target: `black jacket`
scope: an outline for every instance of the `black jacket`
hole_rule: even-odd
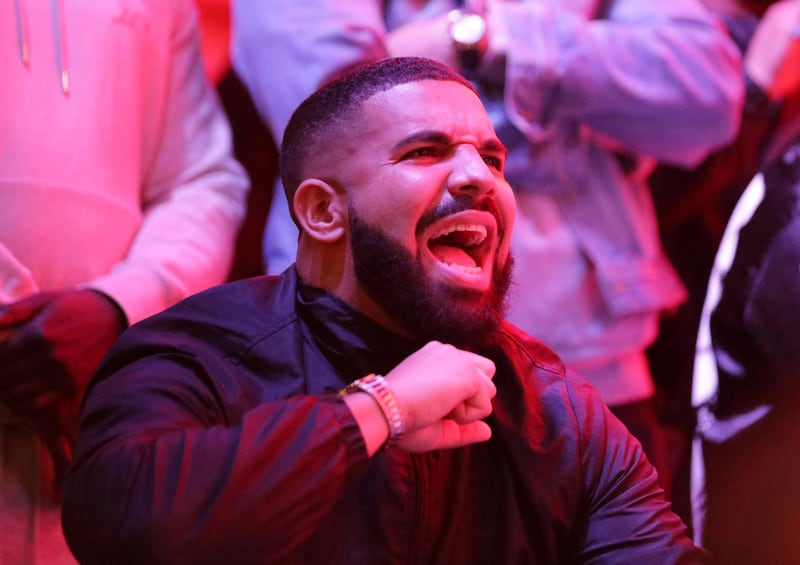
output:
[[[485,444],[415,455],[393,448],[368,459],[357,424],[336,392],[349,382],[370,372],[385,373],[422,345],[404,340],[369,321],[327,293],[297,284],[293,268],[280,277],[251,279],[211,289],[129,329],[107,357],[85,400],[75,462],[66,481],[63,520],[69,545],[83,563],[360,563],[545,564],[568,563],[670,563],[694,553],[679,519],[669,512],[654,472],[637,443],[608,411],[595,391],[582,380],[566,374],[560,360],[547,348],[508,324],[501,328],[498,347],[484,353],[496,362],[498,394],[489,420],[494,437]]]
[[[713,349],[719,380],[717,396],[709,407],[715,417],[703,427],[703,460],[705,467],[705,524],[702,543],[711,550],[720,563],[731,565],[762,563],[777,565],[797,563],[800,552],[800,408],[800,226],[800,143],[796,145],[764,172],[765,189],[764,198],[748,223],[741,228],[733,262],[723,281],[723,292],[710,320]]]

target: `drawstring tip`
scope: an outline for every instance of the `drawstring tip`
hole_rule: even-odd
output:
[[[68,95],[70,91],[70,86],[69,73],[65,70],[61,70],[61,87],[64,94]]]
[[[29,50],[27,42],[19,42],[19,51],[20,59],[23,65],[27,67],[29,63]]]

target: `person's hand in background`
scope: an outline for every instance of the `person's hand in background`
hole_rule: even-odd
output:
[[[749,45],[744,60],[746,74],[773,100],[784,100],[800,91],[800,0],[783,0],[772,5],[764,13]]]
[[[124,315],[111,299],[96,291],[87,289],[72,289],[58,292],[43,292],[0,307],[0,400],[7,410],[43,436],[51,453],[58,473],[62,472],[69,461],[77,427],[78,413],[83,392],[102,358],[127,325]]]

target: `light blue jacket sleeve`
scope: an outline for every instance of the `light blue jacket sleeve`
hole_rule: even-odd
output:
[[[353,66],[385,57],[387,53],[384,43],[385,33],[381,3],[374,0],[327,1],[323,0],[275,0],[268,2],[248,0],[232,0],[233,28],[232,57],[235,69],[248,88],[259,112],[278,143],[293,111],[299,103],[326,81]]]
[[[507,1],[489,2],[490,7],[501,12],[509,36],[506,78],[506,106],[516,126],[532,141],[539,141],[554,127],[565,122],[578,122],[628,151],[686,165],[697,163],[708,151],[730,140],[737,130],[743,95],[740,54],[719,23],[695,0],[673,0],[667,3],[615,0],[603,19],[588,19],[567,3],[551,0]],[[351,0],[344,2],[326,0],[254,2],[247,0],[234,0],[233,64],[251,92],[261,114],[278,140],[295,106],[324,81],[354,65],[386,57],[384,3],[373,0]],[[433,0],[425,3],[393,1],[411,18],[448,9],[452,3]]]
[[[546,140],[560,126],[573,122],[589,128],[595,135],[605,139],[611,147],[687,166],[698,163],[710,150],[731,140],[737,131],[743,100],[743,87],[740,54],[720,24],[695,0],[675,0],[659,3],[636,0],[615,0],[601,19],[589,19],[552,1],[496,2],[508,35],[505,99],[506,108],[514,124],[533,142]]]

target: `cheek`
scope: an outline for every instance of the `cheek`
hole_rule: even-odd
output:
[[[386,184],[386,190],[370,198],[370,204],[372,221],[385,229],[390,231],[399,239],[403,233],[407,237],[414,238],[417,225],[426,212],[434,206],[428,195],[423,192],[421,183],[411,182],[406,178],[401,183]]]
[[[417,254],[416,228],[421,216],[417,211],[410,198],[402,196],[395,192],[388,192],[375,198],[361,199],[355,205],[355,209],[361,219],[376,227],[393,240],[407,249],[413,254]]]
[[[504,222],[503,230],[505,231],[504,236],[506,241],[510,240],[513,229],[516,216],[516,201],[512,190],[510,187],[497,194],[497,203]]]
[[[423,171],[397,166],[393,169],[371,177],[368,182],[362,182],[357,186],[352,186],[351,200],[357,207],[357,211],[362,218],[383,231],[416,255],[417,248],[416,228],[421,218],[438,204],[442,196],[444,181],[429,168]]]

